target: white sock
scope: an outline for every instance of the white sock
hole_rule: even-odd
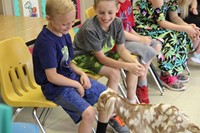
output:
[[[136,104],[137,103],[136,99],[132,99],[130,100],[129,98],[129,102],[132,104]]]

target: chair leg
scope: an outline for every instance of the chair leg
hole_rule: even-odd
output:
[[[162,82],[159,77],[152,63],[151,62],[149,69],[149,70],[155,81],[160,91],[161,95],[164,95],[164,92],[162,92],[166,90],[165,89],[162,83]]]
[[[33,117],[39,126],[42,132],[42,133],[46,133],[39,119],[38,120],[37,111],[37,107],[34,107],[32,113]]]
[[[96,133],[95,129],[93,128],[92,127],[92,132],[95,133]]]
[[[13,114],[12,120],[14,121],[18,115],[24,108],[22,107],[20,107],[16,109]]]
[[[49,115],[52,110],[52,108],[44,108],[41,113],[39,117],[39,119],[40,121],[43,114],[45,111],[46,109],[46,112],[44,116],[43,115],[43,119],[41,123],[43,124],[41,125],[44,125]]]
[[[119,82],[118,87],[120,92],[125,99],[127,97],[126,93],[123,88],[121,84]]]
[[[191,75],[191,73],[188,67],[188,66],[187,64],[186,68],[188,75]]]

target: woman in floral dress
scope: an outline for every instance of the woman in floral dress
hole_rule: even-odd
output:
[[[181,73],[185,68],[187,64],[187,58],[188,53],[193,49],[193,45],[190,38],[195,38],[198,36],[198,32],[195,26],[187,24],[179,17],[177,12],[178,4],[182,5],[185,10],[188,10],[188,5],[190,4],[189,0],[138,0],[134,6],[134,12],[135,20],[136,24],[135,29],[139,34],[150,36],[163,42],[163,46],[161,52],[161,53],[158,57],[158,66],[161,71],[161,80],[169,86],[173,90],[184,90],[185,88],[182,82],[186,82],[190,79]],[[169,14],[169,21],[165,19]]]

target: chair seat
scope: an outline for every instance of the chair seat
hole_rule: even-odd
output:
[[[23,105],[23,107],[54,107],[58,106],[54,103],[50,101],[46,100],[40,88],[36,89],[30,91],[29,89],[29,92],[24,92],[25,94],[21,96],[17,95],[13,95],[12,97],[3,98],[7,101],[5,102],[11,106],[16,107],[21,107],[19,106]],[[24,100],[25,99],[27,100]]]
[[[39,127],[36,125],[32,123],[27,123],[17,122],[13,122],[12,125],[12,132],[10,133],[39,133]]]

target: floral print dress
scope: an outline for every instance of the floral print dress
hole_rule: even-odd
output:
[[[193,45],[191,39],[189,39],[189,38],[185,32],[182,32],[166,29],[161,28],[157,23],[157,21],[160,21],[165,20],[167,13],[168,10],[172,11],[176,11],[178,7],[178,0],[164,0],[164,5],[160,8],[154,8],[148,0],[138,0],[135,4],[134,8],[135,24],[136,22],[135,30],[140,34],[150,36],[155,39],[159,39],[163,40],[163,44],[162,48],[161,53],[158,57],[158,67],[160,68],[161,72],[168,73],[169,75],[176,76],[184,70],[186,66],[188,53],[192,50]]]

